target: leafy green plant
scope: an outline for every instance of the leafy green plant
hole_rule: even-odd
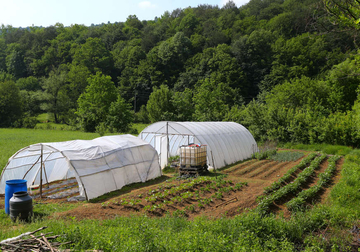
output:
[[[109,202],[102,202],[101,205],[102,208],[106,208],[109,204]]]
[[[174,211],[173,214],[174,217],[185,217],[186,215],[186,214],[185,210],[180,210],[178,209]]]
[[[316,196],[316,195],[320,190],[320,189],[328,183],[332,177],[336,169],[336,163],[340,156],[332,156],[331,158],[330,156],[328,163],[329,163],[327,168],[324,172],[319,174],[319,178],[318,183],[314,186],[310,188],[299,193],[296,198],[294,198],[288,202],[286,203],[286,207],[291,211],[296,211],[303,210],[305,207],[305,202],[310,199]]]
[[[311,162],[310,166],[304,169],[297,177],[293,182],[288,184],[285,186],[280,188],[276,191],[264,198],[258,205],[256,209],[259,213],[263,215],[267,213],[268,212],[270,207],[273,203],[275,201],[276,201],[289,194],[295,194],[302,184],[304,184],[319,166],[322,161],[326,158],[326,154],[322,154],[322,155],[316,158]]]
[[[306,167],[318,154],[316,153],[311,153],[306,157],[297,165],[288,170],[286,174],[285,174],[277,181],[276,181],[269,186],[264,188],[264,193],[267,194],[268,194],[280,188],[282,184],[288,182],[289,180],[292,176],[298,169],[302,169]]]

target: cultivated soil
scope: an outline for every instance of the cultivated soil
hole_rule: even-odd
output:
[[[264,194],[264,188],[270,185],[281,177],[291,168],[299,163],[303,159],[301,158],[296,161],[286,162],[280,162],[268,160],[263,160],[259,161],[254,159],[243,162],[218,172],[216,176],[223,174],[228,175],[223,179],[227,181],[222,186],[224,189],[230,187],[235,188],[237,184],[247,182],[241,188],[235,189],[222,193],[222,197],[215,197],[219,192],[219,188],[210,188],[206,191],[202,190],[206,187],[208,187],[214,182],[208,181],[204,181],[186,190],[180,191],[161,199],[157,199],[153,202],[149,202],[149,198],[156,193],[178,187],[185,183],[189,183],[189,180],[179,180],[171,179],[171,175],[168,175],[151,183],[140,184],[137,189],[130,189],[113,194],[105,199],[96,203],[87,202],[81,203],[75,208],[65,212],[57,213],[48,217],[79,219],[104,219],[113,218],[117,216],[125,216],[144,215],[158,217],[169,215],[186,217],[190,220],[198,216],[205,216],[211,218],[232,217],[257,206],[257,197]],[[337,163],[337,169],[330,184],[319,193],[315,199],[308,203],[309,207],[319,202],[325,203],[332,186],[340,179],[340,173],[344,159],[340,159]],[[275,213],[282,214],[286,217],[290,217],[291,213],[286,209],[285,203],[292,198],[287,197],[280,202],[276,202],[271,210]],[[325,170],[328,165],[327,159],[325,159],[307,184],[303,186],[302,191],[316,184],[318,179],[317,175]],[[35,203],[40,202],[44,204],[56,202],[60,202],[66,204],[72,204],[72,202],[68,202],[67,198],[61,199],[34,199]],[[170,202],[175,196],[179,198],[187,191],[191,193],[190,197],[184,199],[180,202],[174,201],[174,204],[163,204],[164,200]],[[149,211],[149,207],[155,205],[163,205],[157,209]],[[0,208],[4,208],[4,200],[0,196]],[[135,205],[123,204],[124,200],[125,202],[136,201]],[[207,203],[199,205],[199,202],[204,202],[208,199]],[[299,172],[294,174],[294,180]],[[197,197],[194,195],[198,193]]]

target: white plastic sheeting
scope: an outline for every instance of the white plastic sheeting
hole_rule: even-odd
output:
[[[208,146],[207,151],[207,162],[208,166],[218,169],[225,166],[251,157],[253,153],[258,151],[257,145],[251,133],[243,126],[234,122],[170,122],[162,121],[150,125],[139,134],[140,138],[150,143],[159,153],[160,165],[163,169],[167,165],[168,161],[168,157],[179,155],[179,146],[193,143],[197,143]]]
[[[43,168],[42,177],[43,183],[66,179],[75,177],[79,185],[80,195],[86,197],[88,200],[121,188],[125,185],[137,182],[143,182],[161,176],[161,171],[156,150],[146,142],[132,135],[118,135],[101,137],[91,140],[77,140],[64,142],[46,143],[42,143],[31,145],[20,150],[12,156],[1,174],[0,185],[0,193],[4,195],[6,181],[13,179],[27,179],[27,187],[40,184],[41,156],[43,161]]]

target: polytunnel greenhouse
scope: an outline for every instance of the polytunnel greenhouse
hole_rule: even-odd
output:
[[[75,177],[78,184],[80,196],[84,197],[88,200],[121,188],[126,185],[137,182],[143,182],[161,176],[161,170],[159,164],[158,155],[155,149],[148,143],[132,135],[117,135],[100,137],[92,140],[76,140],[63,142],[45,143],[40,143],[28,146],[20,150],[11,157],[8,162],[1,175],[0,182],[0,194],[4,194],[6,181],[14,179],[23,179],[27,180],[27,187],[44,183],[48,184],[54,181],[67,180]]]
[[[233,122],[172,122],[162,121],[150,125],[143,130],[138,136],[152,145],[157,151],[159,155],[160,165],[163,169],[168,163],[168,158],[179,155],[179,150],[180,146],[192,144],[193,143],[203,145],[207,145],[207,165],[211,168],[218,169],[235,162],[250,158],[252,154],[258,151],[257,143],[250,132],[243,125]]]

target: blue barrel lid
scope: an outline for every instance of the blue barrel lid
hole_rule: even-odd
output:
[[[16,179],[12,180],[8,180],[7,179],[6,184],[18,184],[27,183],[27,180],[21,179]]]

